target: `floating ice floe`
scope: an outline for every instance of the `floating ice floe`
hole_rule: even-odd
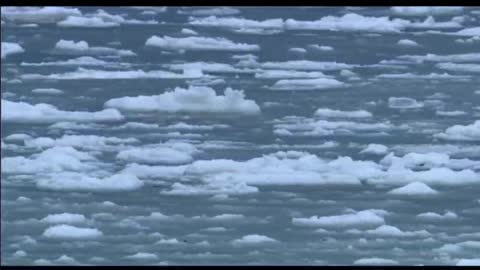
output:
[[[387,153],[389,148],[384,145],[378,144],[369,144],[366,148],[361,151],[360,153],[368,154],[383,155]]]
[[[297,78],[331,78],[331,76],[326,75],[323,73],[318,71],[312,72],[307,72],[291,70],[263,70],[255,73],[255,78],[260,79],[276,79]]]
[[[369,112],[364,110],[346,111],[337,110],[326,108],[320,108],[315,111],[314,116],[320,117],[333,118],[365,118],[372,117],[372,114]]]
[[[308,47],[316,50],[328,52],[329,51],[333,51],[334,49],[333,47],[329,46],[321,46],[317,44],[312,44],[314,45],[309,45]]]
[[[397,44],[398,45],[406,47],[418,47],[419,45],[418,43],[412,40],[406,39],[402,39],[398,41]]]
[[[170,69],[176,71],[184,71],[184,73],[189,70],[200,70],[201,72],[216,73],[254,73],[257,71],[250,69],[244,68],[242,69],[233,67],[232,65],[222,63],[204,62],[191,62],[189,63],[175,64],[171,64],[165,65]]]
[[[55,95],[63,94],[64,92],[61,90],[53,88],[37,88],[32,90],[32,93],[38,94]]]
[[[316,78],[314,79],[288,79],[280,80],[275,83],[271,86],[269,88],[273,90],[311,90],[332,89],[346,87],[349,85],[342,82],[334,79],[328,78]]]
[[[37,180],[37,187],[41,189],[60,191],[74,191],[97,192],[111,192],[130,191],[138,189],[143,186],[143,182],[138,179],[135,175],[124,173],[115,174],[101,179],[99,178],[89,176],[83,173],[65,172],[59,173],[43,177]]]
[[[442,116],[460,116],[468,114],[464,111],[460,111],[456,110],[457,111],[436,111],[436,114]]]
[[[120,25],[119,23],[113,22],[104,21],[102,18],[96,17],[92,17],[72,16],[68,16],[66,19],[61,21],[57,23],[58,26],[63,27],[75,27],[96,28],[107,28],[116,27]]]
[[[458,31],[454,33],[455,35],[464,36],[480,36],[480,27],[473,27],[469,28],[466,28]]]
[[[172,164],[170,165],[189,163],[193,160],[192,154],[198,151],[193,145],[185,143],[175,143],[173,144],[168,144],[157,146],[153,145],[140,148],[138,147],[121,151],[117,154],[116,159],[123,160],[129,162],[145,163],[150,164]]]
[[[124,144],[128,144],[140,142],[135,138],[125,138],[109,137],[94,135],[64,135],[60,138],[40,137],[24,141],[26,147],[41,148],[46,148],[58,146],[65,147],[74,147],[89,150],[117,150],[118,148],[122,148]]]
[[[267,236],[255,234],[250,234],[252,235],[246,235],[238,239],[233,240],[232,243],[235,246],[248,246],[264,244],[269,243],[277,243],[278,241],[274,239]]]
[[[408,16],[414,16],[449,15],[454,15],[462,13],[464,9],[463,7],[445,6],[446,7],[434,6],[417,6],[413,7],[403,6],[390,7],[392,12],[397,15]]]
[[[422,213],[417,215],[416,218],[421,221],[426,222],[434,222],[451,221],[459,219],[456,213],[450,211],[446,211],[445,214],[442,215],[437,213],[431,212]]]
[[[217,27],[233,29],[283,29],[283,20],[278,18],[274,19],[268,19],[263,21],[259,21],[248,19],[231,17],[225,18],[219,18],[215,16],[211,16],[204,18],[190,18],[188,23],[192,25],[199,26]]]
[[[195,50],[232,51],[256,51],[260,50],[260,46],[256,45],[241,43],[235,43],[225,38],[196,37],[188,37],[178,38],[166,36],[161,37],[153,36],[148,38],[145,44],[147,46],[152,46],[157,47],[168,50]]]
[[[463,72],[480,73],[480,64],[466,64],[446,63],[438,63],[440,64],[436,64],[435,67],[446,70],[451,71],[459,72]]]
[[[402,187],[394,189],[388,192],[388,193],[393,195],[408,196],[426,196],[437,195],[438,191],[434,190],[424,183],[420,182],[412,182]]]
[[[86,69],[81,67],[74,71],[63,73],[56,73],[47,75],[37,74],[25,74],[21,75],[22,79],[30,80],[41,79],[70,80],[79,80],[84,79],[89,80],[102,79],[106,80],[121,79],[176,79],[197,78],[208,77],[208,75],[203,75],[202,70],[192,70],[186,69],[183,74],[160,70],[152,70],[148,71],[138,70],[118,71],[104,70]]]
[[[447,140],[470,141],[476,141],[480,140],[480,120],[476,120],[473,124],[467,125],[455,125],[448,128],[444,132],[433,135],[437,138]]]
[[[143,261],[144,260],[157,260],[158,258],[158,256],[156,254],[143,252],[138,252],[138,253],[131,255],[125,256],[126,259],[137,260]]]
[[[296,53],[303,54],[307,52],[307,50],[303,48],[299,48],[295,47],[296,48],[290,48],[288,51],[292,53]]]
[[[357,260],[353,262],[353,265],[369,265],[373,266],[377,265],[380,266],[397,265],[399,264],[397,261],[389,259],[380,258],[376,257],[371,257],[373,258],[362,258]]]
[[[480,53],[467,53],[459,54],[439,55],[430,53],[425,55],[402,55],[397,57],[397,59],[414,63],[433,62],[480,62]]]
[[[418,101],[412,98],[402,97],[390,97],[388,100],[388,105],[390,108],[397,109],[412,109],[421,108],[425,105],[421,102],[418,102]]]
[[[320,217],[316,216],[313,216],[309,218],[293,218],[292,221],[293,224],[298,226],[315,227],[319,227],[336,229],[357,228],[374,228],[385,224],[385,221],[382,215],[377,212],[379,211],[368,210],[364,210],[358,212],[347,214],[332,216],[324,216]]]
[[[41,221],[47,223],[60,223],[67,224],[84,223],[87,221],[84,215],[80,214],[64,213],[60,213],[62,214],[50,214],[42,219]]]
[[[82,14],[79,9],[75,8],[57,7],[49,6],[51,7],[6,7],[2,8],[1,16],[4,20],[23,23],[54,23],[58,21],[62,20],[69,16],[73,15],[78,16]]]
[[[25,51],[19,44],[11,42],[1,42],[1,58],[3,59],[7,57],[9,55],[15,54],[22,53]],[[3,11],[2,9],[2,13],[3,15]]]
[[[59,110],[54,106],[49,104],[41,103],[33,105],[25,102],[15,102],[2,99],[1,102],[1,118],[2,122],[29,123],[51,123],[63,121],[84,122],[103,122],[120,121],[124,119],[123,115],[117,109],[106,109],[101,111],[95,112],[67,111]]]
[[[480,266],[480,258],[475,258],[477,259],[460,259],[456,264],[456,266]]]
[[[424,74],[402,73],[398,73],[400,74],[381,74],[376,76],[376,78],[385,79],[413,79],[411,80],[418,79],[425,79],[438,80],[443,79],[441,80],[461,79],[467,79],[471,78],[471,76],[461,75],[453,75],[446,73],[440,74],[436,73]]]
[[[177,87],[172,91],[154,96],[144,96],[116,98],[108,100],[104,105],[105,107],[116,108],[123,111],[141,111],[146,112],[153,111],[176,112],[192,112],[229,113],[256,114],[260,113],[260,107],[252,100],[245,99],[244,91],[234,90],[230,88],[226,88],[223,95],[217,95],[213,88],[203,86],[189,86],[188,89]]]
[[[457,18],[461,20],[456,20],[456,18],[454,18],[450,21],[438,22],[437,23],[433,16],[429,16],[422,22],[410,22],[407,27],[409,28],[420,29],[444,29],[461,28],[462,26],[461,22],[463,21],[462,16]]]
[[[21,133],[14,133],[16,134],[12,134],[4,138],[5,141],[8,142],[24,142],[25,140],[29,140],[33,138],[30,135]]]
[[[391,238],[389,237],[398,238],[410,237],[421,238],[425,238],[431,236],[431,235],[428,231],[424,230],[418,231],[403,231],[398,228],[394,226],[388,225],[382,225],[378,227],[377,228],[365,231],[366,234],[376,236],[374,237]]]
[[[101,231],[95,228],[85,228],[77,227],[69,225],[61,224],[63,225],[58,225],[52,226],[48,228],[44,231],[43,236],[50,238],[59,239],[84,240],[96,239],[104,235]]]
[[[178,10],[178,14],[183,14],[195,16],[208,16],[212,15],[221,16],[235,15],[240,13],[240,10],[234,8],[228,7],[217,7],[213,8],[205,8],[185,9],[185,8]]]
[[[480,241],[463,241],[465,242],[456,243],[450,244],[452,243],[445,244],[439,248],[433,250],[439,253],[456,254],[460,254],[470,252],[474,252],[478,254],[478,252],[480,249]]]
[[[73,27],[100,28],[104,28],[117,27],[123,24],[146,24],[144,25],[153,24],[158,24],[158,22],[153,20],[146,21],[142,21],[133,19],[126,19],[119,15],[113,15],[108,13],[101,9],[100,9],[93,13],[87,14],[79,16],[79,15],[68,16],[67,18],[61,21],[57,22],[57,25],[61,27]]]
[[[1,159],[2,167],[2,173],[11,174],[30,174],[47,173],[67,171],[86,171],[95,167],[91,164],[83,162],[86,161],[95,161],[94,157],[87,153],[78,151],[71,147],[59,147],[61,146],[48,149],[36,155],[34,155],[30,158],[26,158],[21,156],[13,157],[5,157]]]
[[[106,47],[90,47],[86,41],[80,41],[76,42],[72,40],[66,40],[60,39],[55,45],[54,51],[58,53],[67,54],[72,54],[76,55],[80,54],[85,55],[108,55],[131,56],[135,56],[136,54],[130,50],[117,49]]]
[[[125,65],[125,63],[121,63],[109,62],[98,59],[93,57],[87,56],[83,56],[77,58],[65,60],[46,62],[35,63],[23,62],[19,65],[24,66],[108,66]]]
[[[181,28],[183,29],[179,32],[186,35],[197,35],[199,34],[195,31],[191,29],[185,28]]]
[[[388,17],[369,17],[353,13],[349,13],[340,17],[332,16],[327,16],[315,21],[299,21],[292,19],[287,19],[285,22],[285,28],[291,30],[317,30],[340,31],[347,31],[351,32],[356,31],[377,32],[381,33],[396,32],[400,32],[411,22],[401,19],[391,19]]]
[[[260,64],[260,67],[266,69],[274,69],[279,70],[277,69],[292,70],[326,70],[324,71],[332,70],[336,70],[349,69],[355,66],[355,65],[333,62],[323,62],[304,60],[289,60],[291,61],[279,62],[265,62]]]

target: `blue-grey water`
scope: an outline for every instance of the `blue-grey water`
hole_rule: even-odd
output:
[[[167,264],[172,265],[224,264],[327,265],[372,264],[433,265],[480,264],[480,8],[422,9],[418,12],[384,7],[272,8],[138,8],[90,7],[66,8],[45,12],[2,7],[2,38],[1,83],[2,99],[1,260],[4,265],[76,264],[103,265]],[[223,39],[236,44],[258,45],[253,49],[227,48],[223,42],[206,49],[198,39],[181,48],[179,44],[190,37]],[[204,87],[210,87],[219,97],[226,95],[225,89],[243,90],[244,98],[213,102]],[[88,42],[89,49],[61,49],[57,45],[59,41]],[[130,98],[132,110],[107,100],[146,95],[142,100]],[[178,43],[145,45],[151,36],[176,39]],[[102,60],[101,64],[58,64],[84,56],[87,61]],[[186,76],[188,69],[174,68],[173,64],[203,62],[192,68],[194,75]],[[93,114],[109,108],[119,113],[100,120]],[[261,78],[262,73],[274,70],[284,72],[275,78]],[[20,45],[21,51],[5,54],[8,44]],[[287,20],[317,22],[306,28]],[[182,88],[199,94],[179,98]],[[56,110],[34,107],[41,102],[55,106]],[[95,19],[95,24],[85,26],[80,18]],[[140,75],[164,70],[170,75]],[[76,25],[62,26],[67,20],[80,20]],[[176,101],[161,94],[178,93]],[[130,50],[135,55],[121,55],[118,50]],[[415,42],[409,45],[397,44],[405,39]],[[268,27],[265,20],[280,19]],[[109,47],[101,53],[91,47]],[[409,98],[406,103],[396,102],[396,98]],[[71,112],[92,112],[73,117]],[[362,151],[371,144],[377,151]],[[372,22],[367,20],[384,17],[385,21]],[[208,18],[217,23],[201,25]],[[207,66],[216,63],[225,64],[217,68]],[[37,91],[33,89],[56,89],[60,91]],[[347,64],[328,69],[328,65]],[[123,71],[142,71],[127,75]],[[136,25],[124,21],[137,20]],[[414,24],[426,22],[422,28]]]

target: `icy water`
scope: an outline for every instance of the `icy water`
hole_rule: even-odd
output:
[[[437,7],[385,8],[202,8],[98,8],[2,8],[2,54],[1,75],[2,103],[1,260],[4,265],[147,265],[231,264],[320,265],[447,265],[480,264],[480,17],[480,8]]]

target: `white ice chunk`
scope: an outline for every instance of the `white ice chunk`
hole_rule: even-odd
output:
[[[101,231],[95,228],[82,228],[69,225],[61,224],[63,225],[57,225],[47,228],[42,235],[49,238],[60,239],[85,240],[96,239],[102,236],[103,234]]]
[[[223,38],[197,37],[190,37],[178,38],[166,36],[161,37],[153,36],[146,40],[145,46],[149,46],[160,47],[160,48],[170,50],[202,50],[225,51],[256,51],[261,48],[257,45],[248,44],[242,43],[235,43],[230,40]]]

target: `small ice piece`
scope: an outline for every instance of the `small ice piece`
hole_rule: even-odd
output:
[[[414,196],[426,196],[437,195],[438,191],[434,190],[424,183],[420,182],[412,182],[402,187],[394,189],[388,192],[388,193],[393,195]]]
[[[398,41],[397,44],[398,45],[405,47],[416,47],[420,45],[416,42],[412,40],[406,39],[402,39]]]
[[[104,234],[96,228],[82,228],[69,225],[61,224],[63,225],[58,225],[52,226],[48,228],[44,231],[43,236],[50,238],[57,239],[85,240],[96,239],[102,236]]]
[[[69,224],[82,223],[86,222],[86,219],[84,215],[80,214],[64,213],[60,213],[62,214],[50,214],[41,220],[42,222],[51,223],[60,223]]]
[[[178,38],[166,36],[161,37],[153,36],[148,38],[145,44],[146,46],[150,46],[157,47],[168,50],[192,50],[203,51],[207,50],[220,51],[257,51],[261,48],[257,45],[241,43],[235,43],[230,40],[223,38],[197,37],[186,37]]]
[[[384,145],[378,144],[369,144],[366,148],[361,151],[360,153],[368,154],[383,155],[387,153],[389,148]]]
[[[39,94],[56,95],[62,94],[65,93],[61,90],[53,88],[37,88],[32,90],[32,93]]]
[[[404,97],[390,97],[388,100],[389,106],[390,108],[399,109],[408,109],[421,108],[425,105],[421,102],[418,102],[418,101],[412,98]]]
[[[246,235],[238,239],[232,241],[233,246],[246,246],[263,244],[270,243],[277,243],[278,241],[274,239],[267,236],[255,234],[250,234],[252,235]]]
[[[398,262],[394,260],[381,258],[375,257],[371,258],[365,258],[359,259],[353,262],[354,265],[378,265],[382,266],[389,265],[396,265],[400,264]]]
[[[289,52],[303,54],[307,52],[306,49],[302,48],[300,48],[294,47],[296,48],[291,48],[288,50]]]

